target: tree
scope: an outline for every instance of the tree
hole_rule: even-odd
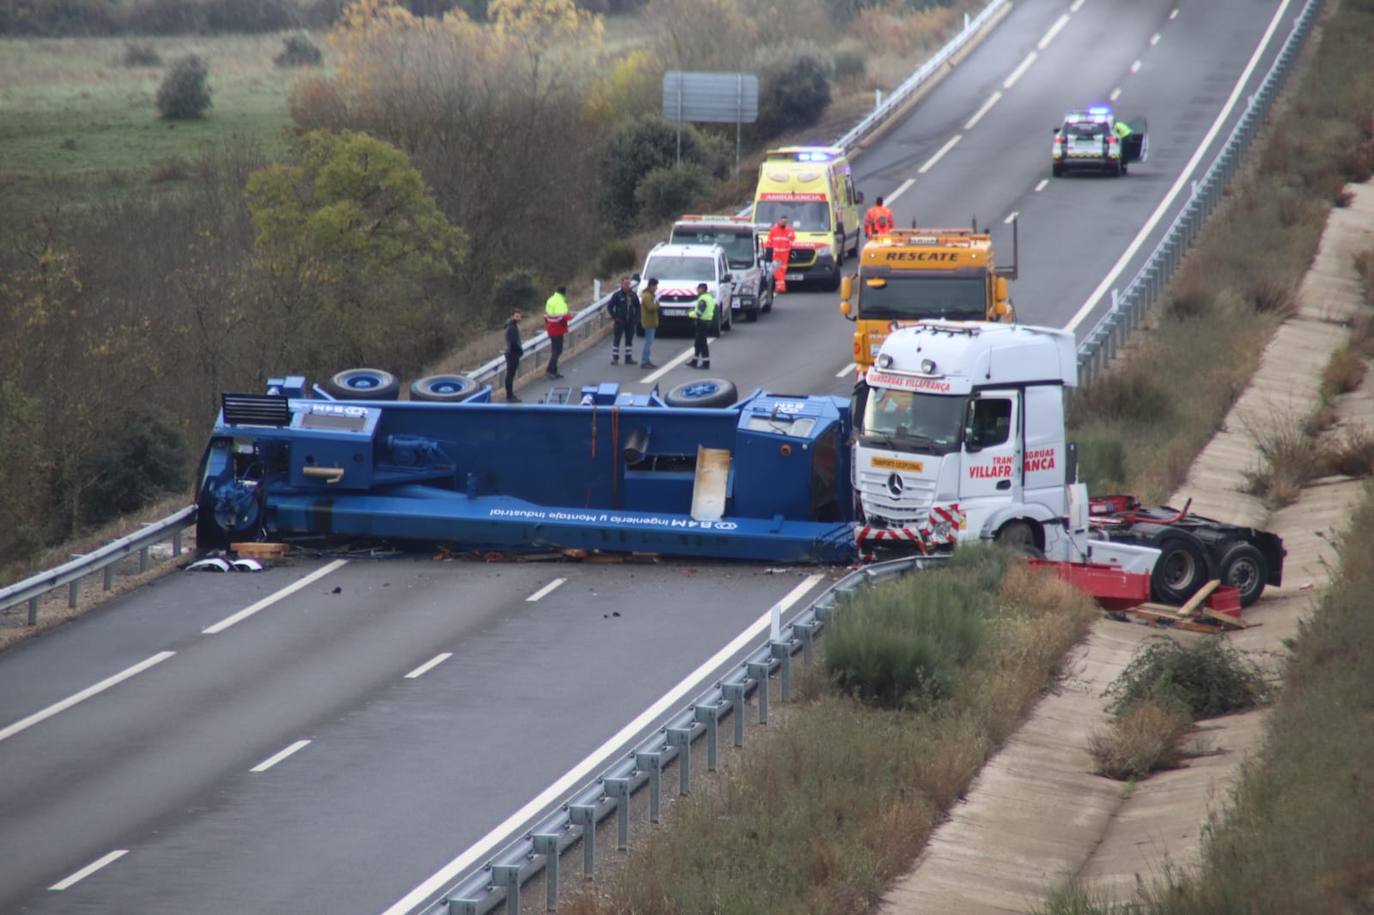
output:
[[[162,118],[170,120],[201,118],[211,105],[211,90],[207,83],[208,66],[204,59],[193,53],[175,61],[160,84],[156,97],[156,104]]]
[[[601,158],[603,189],[602,206],[615,229],[622,233],[634,228],[638,220],[637,190],[645,177],[656,170],[672,168],[676,164],[678,127],[655,113],[622,122],[603,146]],[[705,173],[723,177],[733,157],[723,142],[691,125],[683,125],[681,133],[682,163],[698,166]],[[654,199],[662,199],[656,189]]]
[[[256,266],[268,284],[274,316],[294,338],[312,341],[314,351],[304,354],[320,370],[367,362],[382,346],[403,363],[396,370],[416,368],[442,341],[439,293],[461,259],[462,231],[448,224],[407,155],[392,145],[362,133],[311,131],[298,140],[294,165],[271,165],[254,173],[248,180],[247,199],[256,234]]]

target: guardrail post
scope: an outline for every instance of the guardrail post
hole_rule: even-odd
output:
[[[813,647],[815,633],[819,627],[819,623],[811,622],[798,622],[793,624],[793,631],[801,635],[803,662],[809,666],[813,661]]]
[[[37,625],[38,619],[38,597],[36,596],[29,599],[28,604],[28,608],[27,625],[32,626]]]
[[[112,589],[113,581],[113,564],[109,564],[104,567],[103,572],[103,590],[108,591]]]
[[[507,915],[520,915],[520,865],[504,864],[492,866],[493,881],[495,885],[502,887],[506,890],[506,909]]]
[[[448,915],[478,915],[478,901],[470,899],[458,899],[450,898],[446,900],[447,905]]]
[[[718,760],[718,718],[719,706],[714,706],[699,705],[694,707],[693,712],[695,720],[703,724],[706,729],[708,764],[708,771],[716,771]]]
[[[78,600],[80,580],[76,579],[68,583],[68,607],[73,609],[76,608]]]
[[[743,683],[728,683],[721,686],[723,697],[731,704],[733,724],[733,739],[735,747],[742,747],[744,743],[744,725],[743,716],[746,688]]]
[[[770,664],[766,662],[748,662],[746,666],[747,672],[757,685],[758,709],[758,723],[766,726],[768,718]]]
[[[584,879],[589,881],[594,879],[596,817],[596,805],[570,805],[569,810],[569,818],[573,824],[582,827],[582,838],[584,863]]]
[[[149,566],[149,547],[146,545],[139,549],[139,569],[140,573],[146,572]]]
[[[617,849],[623,851],[628,850],[629,828],[629,803],[631,792],[629,778],[606,778],[604,782],[607,795],[615,799],[616,803],[617,825]]]
[[[534,852],[543,856],[545,865],[546,901],[546,912],[556,912],[558,889],[559,843],[560,836],[556,833],[533,834],[531,839]]]
[[[668,745],[678,748],[679,784],[681,797],[689,795],[690,778],[691,728],[668,728],[667,733]]]
[[[778,641],[770,641],[770,649],[773,655],[780,663],[780,701],[788,701],[790,697],[791,675],[791,642],[780,640]]]
[[[179,528],[178,530],[174,531],[172,536],[173,552],[173,556],[180,556],[182,552],[183,537],[182,532]]]
[[[662,754],[658,752],[636,752],[635,757],[635,764],[637,769],[647,772],[650,792],[649,799],[649,819],[652,824],[660,822],[661,803]]]

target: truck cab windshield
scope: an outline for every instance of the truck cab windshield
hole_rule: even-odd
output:
[[[945,277],[927,273],[917,276],[888,275],[884,277],[887,284],[877,287],[864,284],[859,294],[858,319],[916,320],[927,319],[984,320],[986,312],[986,283],[983,277]]]
[[[822,201],[792,201],[764,200],[757,203],[754,221],[771,227],[781,216],[787,216],[795,232],[831,232],[829,203]]]
[[[684,229],[678,228],[674,229],[669,243],[695,245],[719,245],[725,250],[729,266],[733,269],[747,269],[755,266],[755,238],[752,231],[740,233],[719,232],[708,229]]]
[[[967,397],[916,393],[874,387],[868,393],[861,433],[864,445],[931,454],[945,454],[958,449],[967,407]]]

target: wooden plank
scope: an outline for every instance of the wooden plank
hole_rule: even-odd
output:
[[[279,559],[285,556],[289,546],[283,543],[239,542],[230,544],[230,549],[241,557],[263,559]]]
[[[1130,608],[1127,612],[1136,614],[1152,620],[1160,620],[1175,623],[1183,621],[1185,618],[1179,616],[1175,613],[1171,611],[1163,611],[1141,607]]]
[[[1260,624],[1248,623],[1237,617],[1234,617],[1214,610],[1209,607],[1202,608],[1202,615],[1207,618],[1214,620],[1232,628],[1243,629],[1251,628]]]
[[[1189,599],[1178,611],[1180,616],[1189,617],[1196,616],[1204,601],[1221,583],[1219,579],[1213,579],[1206,583],[1196,592]]]

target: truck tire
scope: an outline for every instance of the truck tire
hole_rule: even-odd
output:
[[[1052,177],[1062,177],[1064,173],[1064,168],[1061,164],[1055,163],[1052,166]]]
[[[671,407],[703,408],[708,407],[726,407],[735,404],[738,398],[736,386],[728,380],[717,378],[704,378],[682,383],[670,389],[664,398],[664,402]]]
[[[401,386],[395,376],[383,370],[370,368],[358,368],[338,372],[324,386],[335,398],[345,400],[397,400]]]
[[[1219,577],[1223,585],[1234,587],[1240,592],[1241,605],[1248,608],[1258,600],[1264,589],[1269,576],[1268,562],[1261,551],[1251,543],[1238,543],[1231,546],[1223,556],[1220,565]]]
[[[774,293],[771,287],[771,278],[764,281],[768,288],[760,293],[761,313],[768,313],[772,310],[774,299]]]
[[[1209,570],[1206,556],[1202,547],[1192,540],[1176,535],[1163,540],[1157,545],[1160,555],[1151,573],[1152,594],[1158,602],[1174,605],[1182,605],[1208,580]]]
[[[998,544],[1023,554],[1032,555],[1038,558],[1043,556],[1035,526],[1031,522],[1020,519],[1005,522],[996,534],[994,539]]]
[[[467,400],[479,392],[482,386],[467,376],[451,374],[440,374],[421,378],[413,382],[410,387],[410,399],[414,401],[455,403]]]
[[[746,323],[753,323],[758,321],[760,312],[759,307],[757,304],[752,309],[742,309]]]

